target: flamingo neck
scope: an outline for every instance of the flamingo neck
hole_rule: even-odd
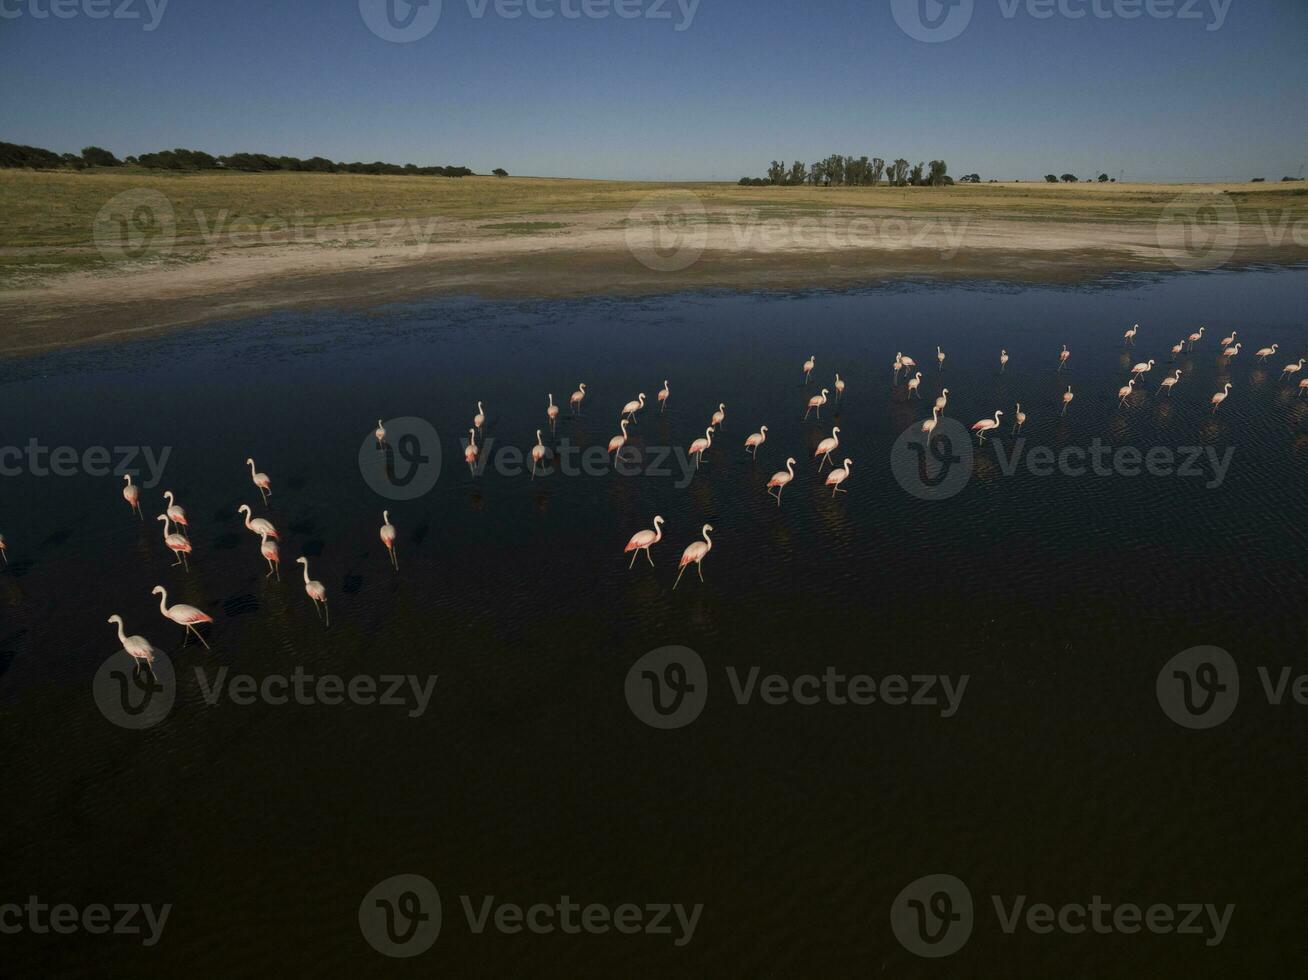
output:
[[[708,528],[709,527],[705,526],[702,531],[702,536],[707,544],[711,546],[712,542],[708,532]]]
[[[255,465],[252,459],[248,461],[248,462],[252,476],[256,474],[256,470]]]
[[[120,642],[125,648],[127,639],[121,618],[119,618],[116,623],[117,633]]]
[[[167,600],[167,594],[166,589],[162,589],[160,593],[160,612],[166,616],[168,615]]]
[[[788,458],[787,463],[787,471],[793,479],[793,464]]]
[[[310,579],[309,575],[307,562],[302,563],[303,571],[303,580],[306,585],[310,583]]]

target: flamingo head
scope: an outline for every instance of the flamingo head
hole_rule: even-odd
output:
[[[843,466],[847,471],[851,469],[852,465],[852,460],[846,457],[843,462]]]
[[[123,621],[121,616],[117,614],[113,614],[107,619],[107,623],[114,624],[121,626],[123,625]]]
[[[797,461],[792,457],[788,457],[786,462],[788,466],[794,465]]]
[[[579,390],[583,391],[584,392],[585,391],[587,387],[585,383],[580,383],[579,386]]]
[[[947,388],[943,388],[942,391],[942,395],[947,396],[949,393],[949,389]]]
[[[828,395],[829,389],[825,388],[821,389],[821,393],[824,398]]]
[[[768,430],[768,426],[767,425],[764,425],[760,426],[760,432],[765,434]]]
[[[130,473],[126,473],[123,478],[128,486],[132,485],[132,478]]]
[[[165,593],[164,587],[160,585],[156,585],[151,591],[152,594],[161,594]]]
[[[1153,358],[1148,361],[1149,366],[1153,366],[1156,362]]]
[[[665,519],[660,515],[656,515],[653,521],[654,525],[656,528],[660,526],[665,523]]]
[[[248,518],[251,512],[249,505],[242,504],[238,509],[237,513],[245,513]]]
[[[714,530],[713,526],[710,524],[705,524],[702,530],[702,534]]]
[[[296,562],[305,565],[307,570],[307,558],[303,556],[296,558]]]
[[[170,521],[166,514],[157,515],[157,520],[166,521],[164,522]]]
[[[167,499],[170,505],[174,503],[174,496],[172,490],[166,490],[163,494],[164,498]]]
[[[641,392],[638,396],[638,400],[643,403],[646,398],[645,392]]]
[[[832,432],[832,436],[838,435],[841,431],[839,427],[833,427]]]
[[[1000,416],[1004,414],[1005,413],[1001,410],[997,410],[995,414],[997,415],[995,416]]]
[[[383,420],[379,418],[377,422],[378,428],[383,427]]]
[[[252,458],[247,458],[247,460],[245,461],[247,465],[254,466],[254,462]]]

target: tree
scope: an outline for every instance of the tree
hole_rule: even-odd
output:
[[[798,186],[805,184],[807,177],[807,167],[803,162],[797,160],[792,165],[786,180],[787,184]]]
[[[65,153],[60,156],[64,163],[76,170],[85,170],[86,164],[82,157],[71,153]]]
[[[887,178],[890,185],[898,187],[905,186],[909,169],[909,165],[907,161],[901,158],[895,160],[890,166],[887,171]]]
[[[1108,182],[1109,178],[1106,173],[1102,173],[1097,177],[1099,183]]]
[[[923,176],[924,164],[921,162],[913,166],[909,175],[909,183],[914,186],[920,186],[924,183]]]
[[[947,165],[945,161],[941,160],[934,160],[929,163],[928,180],[931,186],[944,186],[947,178]]]
[[[1063,182],[1072,183],[1078,182],[1078,178],[1074,175],[1069,173],[1064,173],[1060,178]]]
[[[885,161],[881,158],[875,157],[871,160],[869,178],[872,185],[879,184],[885,172]]]
[[[495,168],[492,172],[494,176],[502,178],[509,176],[508,172],[502,168]]]
[[[82,149],[82,158],[87,166],[97,166],[114,167],[121,166],[122,162],[110,152],[96,146],[89,146]]]
[[[787,172],[787,168],[784,161],[773,160],[770,165],[767,171],[767,178],[773,184],[780,184],[784,182]]]
[[[1050,183],[1058,183],[1058,176],[1051,174],[1047,174],[1044,179]]]

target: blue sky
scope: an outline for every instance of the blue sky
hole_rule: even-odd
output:
[[[385,41],[368,28],[360,6],[379,11],[381,0],[168,0],[157,18],[145,0],[0,0],[0,139],[69,152],[94,142],[121,155],[174,147],[468,166],[483,173],[501,165],[514,174],[655,179],[730,179],[763,173],[771,158],[813,160],[834,152],[948,161],[951,171],[1004,179],[1124,171],[1128,180],[1278,179],[1308,161],[1308,3],[1303,0],[972,0],[965,28],[952,40],[926,44],[900,28],[892,3],[908,18],[925,2],[928,17],[943,12],[933,0],[697,0],[623,0],[633,18],[618,18],[610,0],[588,0],[591,16],[564,17],[581,11],[583,0],[531,0],[552,18],[500,16],[494,0],[444,0],[432,31],[409,44]],[[97,2],[138,18],[92,17]],[[395,0],[397,15],[433,13]],[[51,2],[67,4],[62,18],[50,15]]]

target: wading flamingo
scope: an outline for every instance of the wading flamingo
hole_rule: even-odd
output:
[[[1127,386],[1121,387],[1118,392],[1119,398],[1119,407],[1124,406],[1130,396],[1133,392],[1135,383],[1134,379],[1129,381]]]
[[[1170,396],[1172,389],[1179,381],[1182,375],[1181,369],[1175,371],[1173,376],[1164,379],[1161,384],[1159,390],[1160,394],[1165,388]]]
[[[244,523],[246,528],[256,535],[267,536],[277,540],[279,535],[272,523],[264,518],[251,518],[251,506],[242,504],[238,509],[237,513],[244,513],[245,517]]]
[[[693,543],[685,549],[680,561],[680,570],[674,586],[675,590],[686,567],[692,563],[696,564],[701,582],[705,581],[702,574],[702,561],[709,552],[713,545],[708,533],[714,529],[711,524],[704,524],[702,530],[703,541]]]
[[[985,439],[985,433],[994,429],[998,428],[1000,416],[1003,414],[1002,410],[997,410],[993,419],[982,419],[974,424],[971,429],[978,434],[979,443],[984,443]]]
[[[1275,354],[1279,348],[1279,344],[1274,343],[1273,345],[1258,350],[1256,355],[1260,361],[1264,361],[1269,357]]]
[[[892,383],[897,383],[899,372],[903,369],[902,353],[898,352],[892,365],[893,370]]]
[[[775,496],[778,506],[780,506],[782,490],[794,479],[794,466],[796,461],[792,456],[786,459],[786,470],[774,473],[767,483],[767,492],[772,495],[772,489],[776,489]]]
[[[160,611],[163,616],[184,627],[184,636],[189,640],[189,634],[193,633],[207,649],[210,647],[196,628],[197,624],[213,623],[212,617],[195,607],[190,605],[177,603],[171,606],[167,606],[167,591],[162,585],[158,585],[152,589],[152,594],[160,595]],[[184,638],[184,647],[186,642]]]
[[[1148,362],[1138,363],[1133,367],[1132,372],[1135,380],[1139,380],[1144,374],[1149,372],[1156,362],[1152,358]]]
[[[471,475],[475,476],[475,466],[480,452],[475,440],[476,436],[476,429],[474,428],[469,430],[469,442],[464,451],[465,461],[469,467]]]
[[[707,451],[711,447],[713,430],[711,426],[706,429],[704,438],[697,439],[690,445],[689,454],[696,457],[696,468],[698,469],[703,453]]]
[[[820,419],[820,408],[828,402],[828,389],[823,388],[820,395],[811,397],[808,401],[804,419],[806,420],[809,413],[816,409],[817,411],[817,418]]]
[[[1184,350],[1187,342],[1183,339],[1171,347],[1171,357],[1170,359],[1174,361],[1176,356]]]
[[[543,461],[546,451],[543,445],[541,430],[536,430],[537,438],[537,445],[533,447],[531,451],[532,467],[532,479],[534,479],[537,466]]]
[[[1001,349],[1000,361],[1001,369],[1001,373],[1005,370],[1006,366],[1010,359],[1010,357],[1006,349]]]
[[[165,544],[178,558],[174,565],[183,565],[184,569],[189,572],[189,564],[186,556],[191,552],[192,548],[188,540],[182,535],[170,532],[170,526],[169,519],[166,514],[159,514],[156,519],[165,522],[163,538]]]
[[[629,423],[626,418],[620,419],[621,434],[613,437],[608,444],[607,452],[618,454],[625,445],[627,441],[627,427]]]
[[[552,393],[548,393],[548,397],[547,418],[553,435],[555,430],[555,426],[559,413],[559,407],[553,401]]]
[[[257,471],[254,462],[252,458],[247,458],[246,462],[250,469],[252,482],[260,491],[263,500],[266,506],[271,493],[271,482],[269,476],[265,473]]]
[[[125,635],[124,622],[121,616],[113,613],[106,621],[111,624],[116,624],[119,641],[124,651],[137,661],[143,661],[148,665],[153,665],[155,650],[150,642],[141,635]]]
[[[3,535],[0,533],[0,557],[3,557],[5,565],[8,565],[7,550],[7,546]]]
[[[921,431],[928,436],[928,443],[935,428],[937,427],[940,415],[940,409],[937,407],[933,407],[933,418],[922,423]]]
[[[382,419],[378,419],[376,428],[374,434],[377,445],[379,449],[386,443],[386,431]]]
[[[846,385],[845,381],[841,379],[839,373],[836,373],[833,385],[837,396],[837,401],[839,402],[843,396]]]
[[[280,581],[280,557],[278,543],[266,534],[261,534],[261,543],[260,548],[261,554],[268,563],[270,570],[265,577],[271,577],[275,571],[278,581]]]
[[[182,507],[175,505],[173,492],[169,491],[165,491],[163,495],[168,502],[165,512],[173,523],[178,525],[183,529],[183,533],[189,537],[189,526],[186,514]]]
[[[918,371],[913,378],[908,381],[907,389],[909,393],[909,397],[919,397],[918,392],[922,377],[922,372]]]
[[[1199,342],[1202,338],[1206,328],[1201,325],[1200,330],[1189,335],[1188,340],[1188,350],[1192,351],[1195,343]]]
[[[485,415],[482,401],[477,401],[477,412],[474,416],[473,423],[474,428],[480,431],[483,427],[485,420]]]
[[[653,530],[642,530],[634,534],[629,540],[624,549],[624,553],[633,552],[629,570],[634,566],[634,562],[641,551],[645,552],[647,559],[653,568],[653,563],[650,554],[650,547],[662,540],[662,526],[665,518],[656,515],[653,522]]]
[[[841,488],[841,484],[849,477],[852,466],[852,461],[846,457],[843,462],[843,467],[834,469],[827,477],[825,485],[833,487],[832,497],[834,498],[836,493],[841,492],[849,492]]]
[[[1305,393],[1308,393],[1308,377],[1299,381],[1299,397],[1303,397]],[[3,550],[3,541],[0,539],[0,550]]]
[[[946,356],[939,345],[937,347],[937,355],[938,371],[943,371],[943,364]]]
[[[1138,332],[1139,328],[1139,324],[1135,324],[1124,333],[1124,346],[1134,346],[1134,339]]]
[[[379,538],[387,549],[391,563],[394,569],[398,572],[398,562],[396,548],[397,531],[390,521],[388,511],[383,511],[383,524],[379,530]]]
[[[753,450],[752,454],[756,459],[758,449],[766,440],[767,436],[768,426],[762,425],[759,431],[749,436],[745,442],[745,446],[747,451]]]
[[[319,581],[310,579],[307,558],[302,556],[295,560],[304,566],[303,577],[306,594],[314,601],[315,612],[321,617],[325,614],[327,627],[330,625],[329,613],[325,587]],[[320,602],[323,609],[317,608]]]
[[[815,366],[815,355],[810,355],[809,359],[806,360],[803,365],[803,369],[805,376],[805,383],[808,383]]]
[[[822,457],[819,461],[819,473],[824,464],[830,462],[830,454],[838,448],[840,427],[833,427],[831,436],[822,440],[818,445],[814,453],[814,458]]]
[[[1059,357],[1059,365],[1057,370],[1061,371],[1070,357],[1070,352],[1067,345],[1063,344]]]
[[[1214,414],[1229,395],[1232,386],[1231,382],[1224,385],[1224,390],[1215,394],[1211,397],[1212,410]]]
[[[1297,363],[1289,364],[1284,367],[1281,378],[1282,380],[1299,372],[1307,361],[1302,358]]]
[[[132,475],[129,473],[124,475],[124,479],[126,483],[122,491],[123,498],[128,502],[133,512],[137,514],[143,521],[143,516],[140,510],[139,503],[139,488],[132,483]]]
[[[1233,330],[1232,334],[1228,337],[1222,339],[1220,346],[1224,348],[1228,347],[1235,342],[1238,332]]]
[[[1026,413],[1022,411],[1020,403],[1015,404],[1016,405],[1014,434],[1019,433],[1027,418]]]
[[[714,412],[711,418],[711,424],[716,428],[722,427],[725,417],[725,403],[720,403],[718,410]]]
[[[581,413],[581,406],[583,401],[586,396],[586,383],[580,383],[578,390],[573,393],[570,398],[570,407],[573,414],[576,415]]]
[[[935,401],[935,407],[943,418],[947,404],[949,392],[949,388],[943,388],[941,394]]]
[[[660,407],[660,414],[663,414],[667,401],[670,396],[670,389],[668,379],[664,380],[662,389],[658,393],[657,397]]]
[[[1242,345],[1241,343],[1237,343],[1232,346],[1226,347],[1223,352],[1223,356],[1229,359],[1235,357],[1239,352]]]
[[[1068,407],[1075,396],[1070,385],[1062,397],[1062,410],[1060,414],[1065,415]]]
[[[900,357],[906,376],[915,369],[917,365],[914,359],[905,355],[900,355]]]
[[[644,408],[646,399],[645,393],[641,392],[636,400],[630,401],[624,406],[621,414],[634,423],[636,413]]]

